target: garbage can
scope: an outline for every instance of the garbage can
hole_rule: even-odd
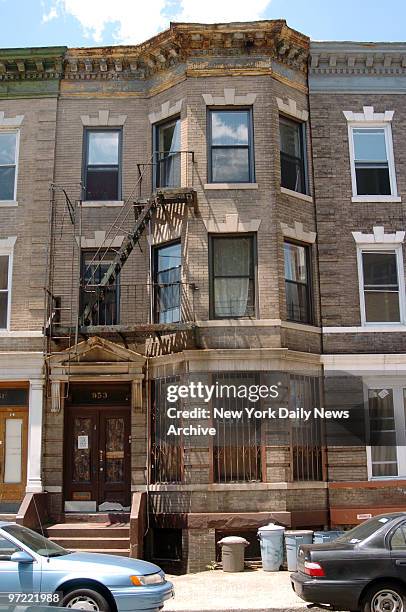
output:
[[[240,572],[244,570],[244,549],[249,543],[244,537],[228,536],[221,539],[218,543],[222,548],[222,567],[224,572]]]
[[[283,538],[285,527],[271,523],[258,529],[258,535],[260,542],[263,571],[278,571],[283,561]]]
[[[301,544],[312,544],[313,536],[313,530],[290,530],[285,532],[285,540],[287,560],[287,565],[288,571],[297,571],[297,559],[298,549]]]
[[[321,544],[331,542],[344,533],[344,531],[336,530],[332,530],[330,531],[322,531],[314,532],[314,534],[313,543],[317,544]]]

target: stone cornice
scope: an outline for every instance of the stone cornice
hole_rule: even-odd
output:
[[[217,24],[201,24],[171,23],[170,28],[140,45],[90,48],[73,48],[68,50],[65,57],[65,80],[99,80],[136,79],[145,80],[160,72],[172,69],[181,64],[186,64],[191,59],[202,62],[202,69],[208,69],[207,62],[208,58],[227,57],[232,61],[238,58],[247,58],[250,64],[266,59],[273,59],[302,72],[307,72],[307,64],[309,41],[307,37],[289,28],[284,20],[270,20],[254,22]],[[235,68],[241,71],[241,63]]]
[[[61,78],[63,71],[63,62],[67,47],[44,47],[42,48],[32,48],[0,49],[0,81],[48,80]]]
[[[369,75],[373,76],[388,75],[406,75],[406,43],[385,43],[339,42],[311,42],[310,47],[309,75]]]

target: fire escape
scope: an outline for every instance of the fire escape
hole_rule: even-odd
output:
[[[83,262],[83,241],[91,223],[91,210],[83,206],[83,184],[51,185],[49,231],[50,240],[47,269],[45,331],[46,345],[45,354],[49,355],[64,348],[71,348],[80,340],[93,335],[121,339],[124,343],[138,341],[144,337],[193,330],[195,326],[193,302],[195,287],[181,276],[157,282],[152,275],[149,248],[145,249],[145,236],[151,234],[156,223],[170,223],[174,215],[180,215],[186,224],[189,215],[197,212],[196,192],[193,187],[194,153],[189,151],[157,152],[148,162],[138,164],[138,178],[130,194],[103,234],[102,245],[93,250],[88,260]],[[163,307],[169,301],[178,305],[170,317],[161,315]],[[141,258],[135,258],[134,249],[143,252],[143,275],[135,269]],[[100,214],[97,221],[100,227]]]

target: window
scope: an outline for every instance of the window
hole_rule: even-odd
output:
[[[10,561],[11,555],[21,550],[19,547],[10,541],[5,538],[4,536],[0,535],[0,561]]]
[[[391,550],[406,550],[406,525],[403,524],[396,528],[391,538]]]
[[[350,130],[353,191],[354,196],[371,195],[377,195],[382,196],[397,195],[393,158],[391,129],[389,125],[378,127],[361,127],[351,126]]]
[[[121,131],[117,130],[110,130],[106,131],[96,130],[87,130],[86,135],[85,184],[85,200],[102,201],[119,200],[121,196],[120,181],[120,160],[121,138]]]
[[[305,125],[284,117],[280,117],[280,153],[281,175],[281,187],[305,194],[307,193],[306,163],[305,144]]]
[[[254,182],[253,144],[252,123],[252,115],[251,110],[209,110],[209,181],[213,183],[243,183]]]
[[[211,237],[211,310],[213,318],[227,318],[250,317],[255,316],[255,289],[254,236],[243,236]]]
[[[368,396],[369,413],[370,451],[371,477],[383,477],[398,476],[397,440],[395,414],[394,409],[394,395],[392,389],[368,389]]]
[[[10,301],[9,297],[10,289],[10,255],[0,255],[0,329],[7,329],[9,322],[9,305]]]
[[[155,276],[155,317],[156,323],[173,323],[181,321],[181,243],[178,242],[158,247],[155,250],[154,266]]]
[[[82,252],[82,279],[81,302],[81,312],[85,307],[92,300],[98,289],[97,285],[99,285],[115,256],[115,252],[95,251],[87,250]],[[115,283],[104,288],[104,298],[99,300],[96,312],[93,318],[92,325],[117,325],[119,322],[119,305],[120,301],[119,282],[118,278]]]
[[[180,119],[178,118],[168,122],[155,126],[154,151],[155,149],[155,187],[177,187],[181,185],[181,146]]]
[[[0,131],[0,201],[14,201],[16,197],[17,160],[18,156],[18,132],[14,131],[8,132]]]
[[[174,528],[153,528],[153,559],[158,560],[182,560],[182,530]]]
[[[289,242],[284,242],[284,249],[285,273],[285,284],[287,315],[287,320],[303,323],[312,323],[312,303],[311,286],[310,263],[310,247]]]
[[[363,323],[400,323],[403,319],[400,290],[399,260],[401,249],[394,250],[360,250],[361,261],[359,266],[361,281],[361,310]]]

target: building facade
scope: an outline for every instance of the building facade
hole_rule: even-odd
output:
[[[95,522],[94,533],[104,539],[104,549],[146,557],[181,571],[200,571],[216,559],[220,536],[238,532],[252,541],[248,555],[255,557],[256,530],[272,520],[294,527],[350,526],[379,507],[402,508],[403,440],[402,342],[404,299],[401,146],[403,62],[402,46],[312,42],[280,21],[208,25],[178,24],[142,45],[106,48],[5,51],[0,56],[0,140],[0,205],[5,207],[0,239],[3,285],[1,351],[4,398],[4,466],[0,497],[4,512],[23,500],[19,515],[23,523],[36,493],[53,538],[71,547],[93,549],[97,540],[90,527],[83,542],[75,538],[75,521]],[[215,424],[204,408],[216,406],[197,397],[179,397],[168,414],[168,394],[173,386],[197,384],[278,388],[278,405],[290,410],[336,405],[368,405],[375,439],[327,445],[320,423],[295,420],[276,425],[265,419],[217,418],[215,435],[184,430],[195,425],[208,429]],[[116,518],[128,526],[114,539],[97,522]],[[238,397],[225,402],[229,410],[243,409],[247,402]],[[274,405],[269,397],[248,404],[266,411]],[[381,436],[389,418],[392,438]],[[188,417],[194,409],[201,418]]]

